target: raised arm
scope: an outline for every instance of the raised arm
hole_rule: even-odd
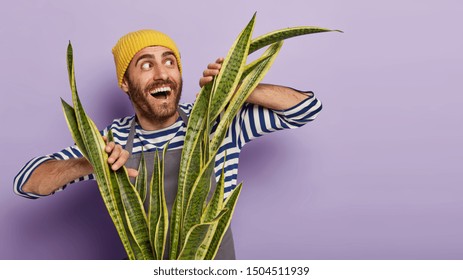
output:
[[[307,98],[312,97],[312,93],[304,93],[288,87],[266,84],[259,84],[246,101],[250,103],[274,110],[286,110],[298,104]],[[201,88],[206,84],[212,81],[213,77],[219,74],[224,58],[219,58],[214,62],[209,64],[206,70],[203,71],[203,77],[200,78],[199,84]]]

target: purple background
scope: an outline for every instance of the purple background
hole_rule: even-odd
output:
[[[79,183],[51,197],[34,201],[15,196],[12,191],[12,181],[19,169],[32,157],[57,151],[73,143],[60,107],[60,97],[70,101],[65,59],[66,45],[70,39],[74,45],[77,83],[84,106],[101,129],[113,119],[133,113],[128,100],[117,87],[111,48],[120,36],[130,31],[145,28],[159,29],[171,35],[180,47],[184,69],[184,102],[194,101],[199,77],[208,63],[225,54],[239,32],[257,10],[255,36],[288,26],[313,25],[342,30],[346,33],[315,34],[287,41],[265,81],[314,91],[325,107],[317,120],[300,129],[276,133],[256,140],[245,147],[241,156],[239,181],[244,181],[244,190],[240,198],[233,222],[238,259],[463,259],[463,186],[462,79],[463,67],[462,4],[457,0],[425,1],[370,1],[364,0],[342,1],[212,1],[89,1],[34,1],[16,0],[3,3],[0,12],[0,77],[1,92],[0,115],[3,125],[1,134],[0,259],[121,259],[124,253],[94,182]]]

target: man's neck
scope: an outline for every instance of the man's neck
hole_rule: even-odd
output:
[[[174,124],[177,120],[179,116],[179,114],[177,110],[176,113],[171,117],[167,119],[163,120],[154,120],[147,118],[140,117],[137,113],[137,121],[141,127],[145,130],[152,131],[163,129],[168,127]]]

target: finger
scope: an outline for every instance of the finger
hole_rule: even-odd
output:
[[[119,145],[117,145],[113,144],[115,145],[113,149],[110,152],[110,154],[108,158],[108,163],[111,164],[115,163],[118,158],[120,157],[121,153],[123,150],[121,146]],[[112,142],[107,145],[108,147],[109,145],[114,142]]]
[[[199,83],[200,87],[202,87],[208,83],[210,83],[213,79],[213,77],[211,76],[207,76],[209,77],[204,77],[200,79]]]
[[[122,167],[127,161],[129,157],[129,153],[125,150],[122,149],[116,161],[112,164],[111,168],[115,171]]]
[[[130,168],[127,168],[128,176],[131,177],[137,177],[138,175],[138,171],[134,169]]]
[[[223,57],[219,57],[216,61],[216,63],[221,64],[223,63],[224,59]]]
[[[107,152],[108,154],[111,153],[116,145],[114,142],[109,142],[105,147],[106,154]]]
[[[210,63],[209,65],[208,63],[207,69],[213,69],[217,70],[221,69],[221,67],[222,65],[218,63]]]
[[[219,69],[207,69],[203,71],[203,77],[214,76],[218,75],[219,73]]]

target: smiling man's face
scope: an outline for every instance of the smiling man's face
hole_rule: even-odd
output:
[[[168,48],[161,46],[151,46],[143,49],[136,54],[131,61],[128,67],[121,87],[130,97],[140,124],[147,130],[154,130],[166,127],[172,124],[176,121],[178,116],[177,111],[182,89],[182,81],[177,60],[173,52]]]

